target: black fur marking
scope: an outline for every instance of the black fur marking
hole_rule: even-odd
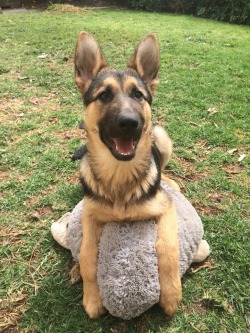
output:
[[[157,171],[158,171],[159,179],[161,178],[161,164],[162,160],[161,155],[158,149],[155,144],[152,147],[152,153],[154,157],[154,159],[156,163]]]
[[[82,158],[86,153],[87,155],[87,147],[88,146],[84,145],[82,146],[76,150],[71,158],[71,161],[74,162],[74,161],[82,159]]]
[[[102,197],[95,193],[93,191],[88,185],[82,176],[81,178],[80,176],[80,181],[82,185],[84,196],[88,197],[89,198],[102,204],[109,205],[109,206],[113,206],[113,203],[109,200],[108,200],[103,197]]]
[[[151,105],[152,101],[152,96],[149,91],[145,83],[144,82],[135,71],[130,70],[120,71],[112,70],[108,70],[110,71],[102,71],[95,77],[87,91],[84,96],[83,101],[86,106],[97,99],[98,97],[99,96],[94,96],[94,90],[100,88],[103,83],[104,80],[108,78],[115,78],[120,84],[122,86],[126,77],[132,77],[136,79],[139,87],[143,88],[146,92],[146,96],[144,96],[145,100]]]
[[[158,150],[154,144],[152,147],[152,154],[156,165],[157,171],[157,177],[154,183],[149,187],[148,192],[143,194],[137,201],[137,203],[141,203],[146,202],[146,201],[151,199],[155,196],[157,192],[160,187],[161,175],[161,159],[160,154]]]
[[[79,125],[79,129],[81,129],[85,130],[85,125],[84,121],[81,121]]]

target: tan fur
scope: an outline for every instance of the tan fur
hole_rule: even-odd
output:
[[[163,169],[169,160],[172,153],[172,142],[167,133],[161,126],[157,125],[158,126],[154,126],[152,134],[153,136],[153,140],[157,147],[162,157],[162,161],[161,168]]]
[[[121,222],[126,221],[136,221],[154,218],[158,224],[158,236],[156,245],[159,267],[159,277],[161,290],[160,297],[160,304],[167,315],[173,315],[177,309],[181,298],[181,286],[179,272],[179,251],[176,214],[174,206],[170,198],[159,188],[156,195],[145,201],[138,203],[138,199],[153,185],[159,175],[154,159],[151,155],[152,142],[156,145],[162,157],[162,168],[171,155],[172,147],[171,141],[165,132],[159,126],[152,130],[150,105],[146,101],[140,102],[140,108],[135,110],[144,119],[142,133],[136,149],[136,153],[132,160],[126,161],[116,159],[100,138],[99,123],[106,111],[105,106],[96,98],[88,105],[85,112],[85,126],[87,134],[87,140],[88,154],[82,161],[80,168],[80,174],[94,193],[104,200],[98,201],[90,197],[86,196],[82,223],[83,229],[83,241],[80,253],[80,269],[84,284],[84,293],[83,304],[88,315],[92,318],[96,318],[105,312],[100,296],[96,277],[97,273],[98,245],[104,224],[113,221]],[[75,61],[76,83],[83,97],[98,71],[108,71],[106,61],[99,46],[92,37],[86,33],[81,33],[77,42]],[[143,39],[136,49],[134,56],[130,60],[128,67],[132,72],[136,70],[148,87],[149,91],[154,92],[158,79],[159,55],[158,45],[154,35],[149,35]],[[131,100],[123,97],[128,95],[132,88],[137,82],[133,76],[127,76],[122,86],[114,76],[103,81],[101,86],[93,89],[92,94],[95,98],[104,89],[109,87],[115,95],[114,102],[126,110],[126,104],[131,105]]]
[[[177,191],[179,192],[181,191],[179,185],[173,180],[169,178],[162,174],[161,175],[161,180],[162,180],[166,183],[171,187]]]

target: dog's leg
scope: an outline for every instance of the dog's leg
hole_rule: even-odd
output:
[[[81,275],[83,279],[83,304],[86,311],[90,318],[97,318],[106,312],[106,310],[102,303],[97,282],[97,274],[98,252],[98,246],[102,231],[103,227],[103,223],[99,223],[92,219],[86,214],[83,213],[83,241],[81,246],[80,255],[80,269]]]
[[[176,213],[175,208],[173,202],[169,201],[166,212],[160,218],[158,222],[158,238],[156,243],[156,247],[158,258],[159,271],[160,293],[160,299],[159,303],[162,308],[167,315],[172,316],[177,310],[179,304],[181,300],[181,282],[179,270],[179,250],[178,231]]]

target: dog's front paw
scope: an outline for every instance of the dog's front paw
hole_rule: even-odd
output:
[[[84,297],[83,303],[85,310],[88,315],[91,319],[95,319],[99,317],[107,312],[106,308],[104,307],[100,298],[98,299],[85,299]]]
[[[160,299],[159,303],[164,312],[169,316],[173,316],[176,312],[181,301],[182,292],[181,291],[181,285],[177,287],[172,289],[168,288],[163,288],[163,290],[161,290]]]

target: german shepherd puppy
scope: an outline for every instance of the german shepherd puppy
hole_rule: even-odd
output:
[[[109,68],[99,45],[91,35],[85,32],[81,32],[78,38],[75,55],[75,82],[82,96],[85,107],[85,128],[87,135],[87,148],[81,161],[80,170],[80,175],[85,194],[85,203],[82,222],[83,232],[83,240],[80,253],[80,270],[83,280],[83,304],[88,315],[92,318],[96,318],[106,311],[100,298],[97,280],[98,245],[104,223],[112,221],[136,221],[155,218],[158,225],[158,235],[156,247],[158,257],[160,290],[160,305],[167,315],[173,315],[176,311],[181,299],[181,284],[179,272],[179,252],[176,213],[173,203],[166,193],[160,188],[161,169],[167,161],[172,149],[171,142],[165,131],[160,127],[153,127],[151,120],[151,105],[154,92],[158,82],[159,56],[158,44],[154,35],[148,35],[139,43],[125,71],[118,71]]]

